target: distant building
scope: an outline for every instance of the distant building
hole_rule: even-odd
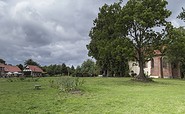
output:
[[[22,72],[20,68],[19,67],[10,65],[0,64],[0,76],[6,77],[6,76],[10,77],[11,76],[18,76],[22,75]]]
[[[151,59],[151,61],[146,62],[144,66],[144,71],[145,75],[148,75],[149,77],[156,78],[181,78],[180,67],[181,66],[177,63],[172,63],[168,62],[167,57],[163,56],[156,56]],[[139,69],[139,64],[136,62],[130,61],[129,63],[129,67],[130,71],[132,71],[138,75],[139,73],[140,67]],[[155,51],[156,54],[160,54],[160,52],[159,51]]]
[[[28,65],[28,67],[27,65],[23,71],[25,76],[42,76],[43,72],[44,73],[42,69],[40,67],[32,65]]]
[[[4,65],[0,63],[0,76],[1,78],[4,74]]]

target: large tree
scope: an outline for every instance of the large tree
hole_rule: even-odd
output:
[[[94,20],[94,26],[91,30],[89,35],[91,39],[91,41],[89,45],[87,47],[89,51],[88,55],[93,57],[97,60],[97,64],[99,65],[105,76],[113,76],[113,74],[119,74],[123,76],[123,74],[125,73],[121,72],[125,70],[125,63],[129,62],[128,61],[128,57],[131,53],[132,55],[132,50],[130,48],[131,41],[128,39],[123,39],[117,31],[117,23],[116,25],[119,16],[121,12],[121,2],[117,3],[112,4],[114,5],[108,5],[106,4],[99,9],[100,11],[100,13],[98,13],[98,17]],[[116,55],[114,54],[118,53],[120,54]],[[122,62],[123,64],[120,63]]]
[[[171,24],[165,20],[171,15],[171,13],[167,8],[166,10],[166,5],[169,3],[165,0],[129,0],[126,5],[122,8],[122,10],[120,18],[119,26],[121,31],[120,32],[128,38],[132,40],[132,44],[134,48],[135,53],[136,51],[135,60],[139,62],[140,71],[139,76],[138,74],[137,79],[142,80],[142,81],[147,79],[144,74],[144,66],[145,62],[151,59],[154,55],[153,50],[161,48],[157,46],[163,45],[160,43],[164,41],[166,31],[170,25]]]
[[[110,44],[112,42],[116,39],[120,38],[124,40],[122,47],[123,48],[131,49],[130,44],[135,54],[130,51],[123,51],[126,53],[124,58],[130,57],[132,55],[135,60],[139,62],[140,72],[136,79],[144,81],[148,79],[146,77],[144,74],[144,63],[150,60],[154,55],[154,50],[160,48],[165,37],[166,31],[171,24],[165,20],[172,14],[166,7],[168,2],[165,0],[129,0],[124,6],[119,2],[109,6],[105,4],[100,10],[100,14],[99,12],[98,17],[94,22],[94,26],[90,33],[91,41],[88,47],[89,51],[89,55],[93,56],[96,59],[110,68],[110,61],[114,57],[112,56],[109,48],[107,48]],[[124,56],[119,56],[122,57]],[[117,61],[120,62],[122,61]]]

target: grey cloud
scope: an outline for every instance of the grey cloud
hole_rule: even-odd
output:
[[[9,63],[13,64],[17,64],[24,63],[24,60],[31,58],[43,65],[52,64],[58,64],[65,63],[69,65],[77,65],[81,64],[84,60],[88,58],[86,46],[90,40],[88,36],[90,30],[93,25],[93,21],[97,16],[100,7],[105,3],[110,4],[117,0],[74,0],[38,0],[40,1],[32,0],[0,0],[0,24],[1,28],[0,33],[0,58],[4,59]],[[173,0],[168,0],[169,2],[168,8],[174,13],[169,20],[173,22],[176,26],[184,24],[180,20],[176,19],[176,15],[181,12],[181,7],[185,5],[179,0],[175,1]]]

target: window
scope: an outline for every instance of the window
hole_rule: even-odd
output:
[[[151,68],[154,68],[154,59],[152,57],[151,62]]]
[[[162,60],[162,64],[163,68],[167,68],[167,64],[168,64],[167,58],[163,57]]]

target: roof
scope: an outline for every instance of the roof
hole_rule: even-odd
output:
[[[154,50],[154,54],[158,55],[162,54],[161,51],[157,50]]]
[[[25,68],[28,69],[34,72],[42,72],[43,74],[43,71],[40,67],[32,65],[29,65]]]
[[[7,72],[21,72],[21,69],[19,67],[10,65],[0,64],[0,67],[3,67],[6,73]]]

